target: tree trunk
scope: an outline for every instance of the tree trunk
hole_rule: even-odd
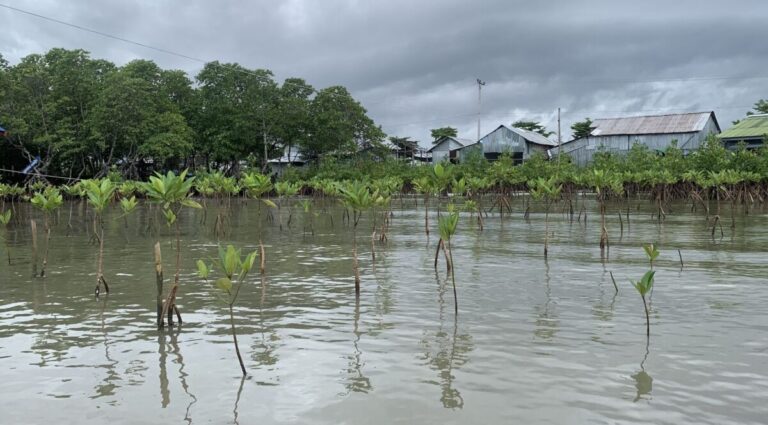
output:
[[[163,324],[163,299],[162,295],[163,285],[163,272],[161,250],[160,242],[157,242],[154,247],[155,268],[156,276],[156,297],[157,319],[157,324],[158,328],[162,328]]]
[[[242,357],[240,352],[236,334],[234,318],[233,309],[233,305],[230,303],[229,307],[231,326],[232,334],[236,352],[241,369],[244,376],[248,375],[247,374]]]

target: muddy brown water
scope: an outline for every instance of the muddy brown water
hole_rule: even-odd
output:
[[[17,206],[24,219],[7,230],[13,265],[0,264],[0,423],[75,423],[79,424],[192,423],[388,424],[393,423],[566,423],[759,424],[768,423],[768,263],[768,213],[756,210],[737,218],[735,231],[725,219],[725,237],[712,239],[703,217],[680,203],[661,225],[650,216],[652,206],[641,201],[621,236],[615,212],[609,219],[610,249],[608,261],[600,261],[598,216],[592,204],[586,227],[558,212],[551,214],[549,260],[542,259],[544,215],[536,211],[526,221],[519,210],[505,217],[489,216],[481,233],[467,215],[462,217],[453,245],[460,314],[453,314],[453,294],[442,261],[436,273],[432,266],[437,230],[433,212],[431,238],[424,234],[423,209],[410,202],[396,204],[387,245],[378,244],[375,268],[370,259],[370,215],[365,216],[357,233],[363,293],[355,300],[351,259],[351,229],[343,224],[340,207],[316,208],[311,235],[298,205],[282,232],[262,214],[264,242],[267,248],[267,275],[251,274],[236,306],[239,339],[249,376],[242,381],[232,345],[226,306],[217,301],[212,287],[195,276],[194,260],[215,256],[219,239],[212,234],[217,209],[210,206],[205,225],[200,210],[181,214],[183,267],[179,303],[185,323],[180,327],[160,332],[155,329],[154,242],[162,241],[166,278],[173,274],[171,235],[163,223],[152,224],[156,211],[143,206],[126,221],[114,212],[107,219],[105,269],[112,293],[95,300],[96,245],[91,244],[81,206],[68,204],[60,211],[52,235],[47,278],[32,278],[29,219],[39,215]],[[257,206],[233,201],[221,241],[254,250],[258,244]],[[627,280],[640,278],[648,267],[641,244],[655,241],[661,248],[651,306],[651,337],[647,342],[642,301]],[[613,273],[621,291],[616,295],[608,272]],[[677,250],[681,250],[685,266],[681,269]]]

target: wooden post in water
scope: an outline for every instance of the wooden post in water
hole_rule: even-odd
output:
[[[163,298],[162,294],[163,286],[163,273],[162,266],[161,249],[160,244],[161,243],[157,242],[154,247],[155,268],[156,274],[156,278],[157,296],[156,300],[157,304],[157,324],[158,328],[163,328]]]
[[[32,248],[32,257],[33,277],[37,277],[37,227],[36,222],[33,218],[30,222],[31,226]]]

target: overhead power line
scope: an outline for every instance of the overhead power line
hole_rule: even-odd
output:
[[[0,7],[48,21],[52,22],[108,38],[167,54],[198,62],[203,63],[207,63],[208,61],[177,52],[143,43],[93,29],[40,14],[5,4],[0,3]]]

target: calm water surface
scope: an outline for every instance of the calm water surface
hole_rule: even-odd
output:
[[[172,275],[171,238],[165,224],[152,225],[154,213],[145,207],[127,220],[111,216],[107,227],[105,269],[112,291],[107,298],[94,299],[96,246],[91,245],[80,207],[65,205],[53,230],[47,279],[32,278],[28,215],[7,233],[14,264],[0,263],[0,423],[75,423],[79,424],[190,423],[388,424],[393,423],[555,423],[768,424],[768,264],[768,214],[758,210],[738,219],[735,231],[725,227],[725,238],[712,240],[703,218],[680,204],[662,225],[652,220],[644,202],[621,237],[615,212],[608,222],[612,241],[609,262],[600,261],[598,217],[592,209],[587,226],[553,213],[549,262],[542,260],[544,214],[533,214],[527,222],[518,211],[503,218],[490,216],[482,233],[464,216],[453,244],[460,312],[454,316],[452,290],[442,262],[436,274],[432,264],[437,236],[424,236],[422,207],[397,202],[387,245],[378,245],[375,268],[370,257],[370,221],[361,221],[358,239],[362,271],[362,295],[355,301],[351,264],[352,230],[342,224],[341,209],[333,208],[314,217],[314,235],[304,231],[302,214],[296,206],[290,228],[264,222],[268,273],[263,279],[255,272],[244,287],[236,308],[239,337],[249,376],[242,381],[231,341],[227,312],[208,285],[194,276],[194,260],[216,255],[217,239],[212,233],[217,208],[211,207],[204,225],[201,211],[184,213],[182,285],[178,302],[185,320],[181,328],[159,333],[155,328],[153,243],[163,242],[166,276]],[[642,301],[627,279],[639,279],[648,268],[640,244],[656,240],[661,249],[651,307],[651,339],[646,341]],[[257,208],[236,203],[230,211],[228,234],[220,241],[254,249],[258,241]],[[621,291],[615,295],[609,272],[613,272]],[[681,271],[677,250],[681,250],[685,265]]]

